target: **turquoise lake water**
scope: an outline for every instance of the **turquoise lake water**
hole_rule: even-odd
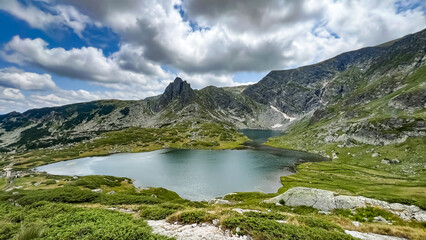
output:
[[[199,150],[165,149],[156,151],[139,153],[122,153],[98,157],[89,157],[55,163],[37,168],[37,170],[57,175],[109,175],[133,178],[136,187],[162,187],[177,192],[181,197],[192,200],[207,200],[233,192],[259,191],[266,192],[275,192],[281,187],[280,176],[291,174],[290,168],[294,167],[295,163],[303,161],[320,161],[325,159],[316,155],[303,152],[274,148],[261,145],[267,138],[281,134],[277,131],[263,130],[242,130],[242,132],[255,141],[246,143],[245,149],[235,150]]]

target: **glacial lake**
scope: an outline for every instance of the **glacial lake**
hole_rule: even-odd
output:
[[[291,168],[297,163],[309,161],[321,161],[326,160],[319,156],[303,152],[269,147],[260,144],[270,137],[280,135],[280,131],[262,130],[240,130],[254,141],[246,143],[244,149],[234,150],[200,150],[164,149],[150,152],[136,153],[120,153],[107,156],[89,157],[55,163],[36,168],[40,171],[44,171],[50,174],[78,176],[89,175],[110,175],[130,178],[135,180],[134,185],[138,187],[162,187],[177,192],[181,197],[192,200],[207,200],[233,192],[259,191],[268,193],[275,192],[281,187],[280,176],[292,174]]]

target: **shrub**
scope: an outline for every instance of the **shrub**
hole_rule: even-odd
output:
[[[181,197],[175,192],[162,188],[148,188],[150,189],[145,189],[141,191],[141,194],[148,196],[150,196],[154,195],[159,199],[170,201],[175,200],[181,200]]]
[[[54,180],[48,180],[44,182],[43,183],[43,184],[48,185],[56,184],[56,181]]]
[[[122,177],[104,176],[92,175],[94,176],[84,176],[70,183],[68,183],[68,185],[73,186],[78,186],[85,187],[90,189],[94,189],[99,188],[102,186],[112,187],[116,187],[121,186],[121,182],[125,180],[131,181],[130,179]]]
[[[58,188],[43,190],[27,191],[23,192],[23,196],[17,199],[17,202],[22,205],[29,205],[41,201],[55,202],[70,203],[76,203],[91,202],[98,198],[99,194],[92,192],[88,190],[84,190],[74,187],[61,187],[63,188]]]
[[[29,225],[22,225],[20,230],[16,237],[17,240],[28,240],[32,239],[41,238],[43,235],[43,226],[40,224],[31,224]]]
[[[248,217],[250,217],[267,219],[280,220],[286,220],[288,217],[282,214],[277,213],[273,212],[269,213],[253,212],[247,212],[243,214]]]
[[[97,200],[95,201],[102,204],[110,205],[131,204],[158,204],[164,202],[163,200],[149,196],[142,195],[136,194],[125,194],[117,193],[112,195],[106,194],[101,194]]]
[[[181,222],[186,223],[198,223],[204,221],[205,221],[206,215],[207,215],[206,212],[197,210],[195,211],[182,212],[180,216]]]
[[[311,213],[316,213],[318,210],[312,207],[304,206],[298,206],[293,208],[292,212],[298,214],[303,215]]]
[[[242,230],[238,234],[244,234],[249,235],[256,239],[308,239],[322,240],[335,239],[354,239],[354,238],[341,232],[331,231],[315,227],[299,226],[285,224],[279,223],[274,220],[267,219],[263,218],[249,217],[245,216],[239,216],[235,217],[229,217],[223,221],[223,225],[228,228],[234,228],[238,227]]]
[[[310,227],[321,228],[330,231],[334,231],[343,232],[343,229],[337,225],[326,220],[313,217],[300,217],[296,219],[301,223],[302,223],[306,226]]]
[[[358,208],[355,214],[350,218],[356,221],[365,222],[365,221],[369,222],[373,222],[374,217],[382,216],[383,217],[387,220],[397,221],[401,221],[401,219],[395,215],[386,210],[375,207],[368,207],[364,208]]]
[[[164,208],[160,206],[152,206],[154,207],[149,207],[141,209],[141,213],[140,216],[145,219],[155,220],[159,220],[164,219],[168,216],[176,212],[178,210],[172,209]]]
[[[204,222],[209,221],[217,217],[213,215],[201,210],[192,210],[190,211],[178,212],[168,217],[167,220],[170,222],[174,222],[178,221],[187,224]]]

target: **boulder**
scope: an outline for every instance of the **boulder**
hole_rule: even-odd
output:
[[[275,203],[279,202],[284,201],[285,205],[290,206],[308,206],[316,208],[325,211],[329,211],[335,209],[334,192],[317,189],[302,187],[295,187],[278,196],[268,200],[263,201],[269,203]],[[318,201],[319,198],[322,201]]]
[[[212,199],[207,203],[212,204],[217,204],[230,205],[235,204],[230,201],[222,199]]]
[[[388,159],[382,159],[381,162],[383,164],[388,164],[386,165],[390,164],[390,160]]]
[[[414,205],[405,205],[397,203],[391,203],[361,196],[353,196],[339,195],[331,191],[304,187],[296,187],[288,190],[282,194],[270,199],[263,201],[266,203],[271,203],[275,204],[283,201],[286,206],[309,206],[327,212],[336,209],[355,209],[369,206],[382,208],[395,214],[404,220],[416,220],[422,222],[426,222],[426,211],[421,210],[420,208]]]

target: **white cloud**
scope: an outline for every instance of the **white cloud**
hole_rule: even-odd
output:
[[[164,86],[156,80],[160,78],[168,78],[169,74],[156,65],[147,65],[147,74],[138,73],[122,69],[117,63],[117,57],[121,52],[117,53],[111,57],[105,57],[101,49],[91,47],[75,48],[68,50],[61,48],[48,48],[48,44],[43,39],[22,39],[16,35],[11,41],[4,46],[1,56],[7,61],[22,65],[29,64],[59,75],[77,79],[84,80],[113,87],[120,88],[120,85],[131,85],[138,84],[140,90],[159,90]]]
[[[240,71],[267,71],[273,69],[283,69],[323,60],[345,51],[385,42],[422,29],[426,24],[425,14],[421,8],[409,9],[399,12],[396,1],[363,0],[302,0],[298,1],[286,0],[268,0],[264,1],[248,0],[241,1],[231,0],[186,0],[108,1],[98,7],[93,1],[81,0],[57,1],[73,5],[92,18],[110,27],[121,36],[122,40],[138,52],[137,56],[160,65],[166,65],[189,74],[233,74]],[[190,22],[183,19],[176,6],[182,7],[188,19],[202,28],[193,30]],[[130,64],[126,63],[123,67],[137,71],[146,67],[145,65]]]
[[[6,88],[0,87],[0,99],[5,100],[21,100],[25,99],[25,97],[21,92],[20,90],[12,88]]]
[[[31,27],[40,29],[47,30],[52,27],[61,27],[66,26],[72,29],[78,36],[82,37],[82,33],[87,25],[101,25],[97,21],[96,23],[92,22],[88,16],[81,14],[78,10],[71,6],[67,5],[60,5],[52,6],[44,4],[44,5],[49,12],[41,10],[41,9],[33,5],[31,1],[26,1],[25,5],[21,3],[17,0],[9,0],[3,1],[0,5],[0,9],[8,12],[16,17],[21,19],[27,22]]]
[[[109,27],[120,36],[120,50],[106,57],[101,49],[90,47],[76,48],[68,50],[58,47],[51,49],[43,39],[22,39],[16,35],[3,49],[2,55],[5,60],[24,66],[28,64],[45,70],[50,73],[100,84],[115,90],[106,92],[68,91],[64,92],[52,91],[50,95],[32,95],[27,97],[33,104],[58,104],[104,98],[137,99],[161,93],[165,87],[176,76],[166,69],[171,69],[184,79],[189,81],[194,88],[201,88],[208,85],[231,86],[239,84],[233,80],[233,75],[240,71],[251,72],[263,72],[278,69],[291,68],[320,61],[350,50],[382,43],[421,30],[426,26],[425,6],[424,1],[416,0],[383,1],[377,0],[267,0],[263,1],[247,0],[148,0],[104,1],[100,4],[93,0],[45,0],[52,11],[48,12],[30,4],[24,6],[16,1],[12,1],[2,4],[1,8],[26,21],[35,28],[47,29],[58,24],[72,28],[77,34],[81,34],[88,25],[92,24]],[[183,18],[179,12],[180,7],[186,13]],[[17,84],[9,87],[19,88]]]
[[[12,67],[0,69],[0,86],[14,88],[24,90],[47,90],[52,89],[56,87],[56,85],[49,74],[40,74],[28,72],[23,71],[23,70]]]

